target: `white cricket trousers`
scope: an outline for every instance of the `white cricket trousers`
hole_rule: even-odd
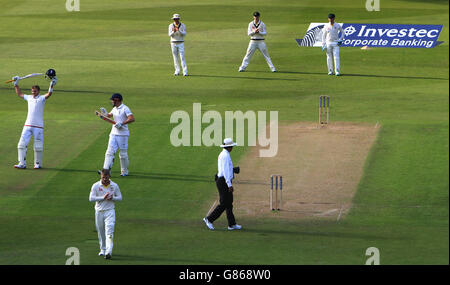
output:
[[[241,70],[245,70],[249,64],[252,57],[256,50],[259,49],[261,53],[262,53],[268,65],[272,71],[276,69],[275,68],[271,60],[265,43],[264,40],[250,40],[246,55],[245,56],[239,69]]]
[[[180,66],[178,60],[179,59],[180,59],[183,72],[184,75],[187,75],[188,73],[187,67],[185,59],[184,42],[180,43],[171,43],[171,46],[174,63],[175,70],[175,74],[179,74],[180,72]]]
[[[115,212],[114,208],[109,210],[101,211],[96,211],[95,216],[96,227],[98,235],[100,247],[100,250],[105,252],[105,254],[112,254],[113,244],[113,239],[115,223]]]
[[[115,153],[119,150],[119,155],[122,173],[127,172],[128,170],[129,164],[128,151],[127,153],[128,147],[128,136],[116,135],[110,134],[107,151],[106,151],[104,164],[103,169],[111,169],[113,165]]]
[[[334,67],[335,73],[340,73],[340,65],[339,46],[335,43],[327,43],[327,47],[326,51],[327,55],[327,63],[328,71],[329,73],[333,72],[333,57],[334,59]]]
[[[39,165],[42,166],[43,148],[44,132],[43,128],[34,127],[28,126],[24,126],[21,135],[20,139],[18,143],[18,159],[20,165],[26,165],[26,160],[27,146],[32,136],[34,139],[34,161],[35,165]]]

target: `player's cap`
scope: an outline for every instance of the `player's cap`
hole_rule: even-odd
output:
[[[257,11],[256,10],[253,14],[253,16],[258,17],[260,16],[260,13]]]
[[[335,18],[335,14],[331,13],[328,15],[328,18],[332,19]]]
[[[178,14],[173,14],[172,20],[173,19],[180,19],[180,15]]]
[[[118,99],[121,101],[123,100],[123,98],[121,94],[117,93],[116,93],[112,95],[110,99],[111,100],[113,100],[117,98]]]

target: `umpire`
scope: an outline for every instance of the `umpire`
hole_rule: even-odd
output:
[[[233,164],[231,158],[230,153],[236,144],[231,138],[226,138],[221,146],[223,149],[218,158],[218,172],[215,177],[216,183],[220,198],[218,206],[213,210],[209,216],[202,219],[210,230],[214,230],[213,224],[215,220],[219,218],[222,213],[226,211],[228,223],[228,230],[239,230],[243,227],[237,224],[233,212],[233,191],[232,180],[234,177],[234,173],[239,173],[239,167],[233,168]]]

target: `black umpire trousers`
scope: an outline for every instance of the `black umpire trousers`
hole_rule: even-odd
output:
[[[232,226],[236,224],[235,218],[233,212],[233,193],[228,190],[228,186],[225,181],[224,177],[221,177],[216,180],[216,184],[219,194],[220,199],[219,204],[211,213],[207,218],[209,222],[213,223],[217,219],[218,219],[223,212],[226,211],[227,218],[228,222],[228,226]]]

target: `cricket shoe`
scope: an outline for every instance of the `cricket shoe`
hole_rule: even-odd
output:
[[[22,169],[26,169],[26,165],[22,165],[18,164],[13,166],[15,167],[13,168]]]
[[[98,256],[104,256],[105,255],[105,251],[103,250],[99,252]]]
[[[274,68],[270,70],[272,71],[270,72],[276,72],[278,71]]]
[[[34,169],[41,169],[42,168],[39,164],[35,164],[34,167]]]
[[[203,220],[208,228],[211,230],[214,230],[213,224],[209,222],[209,220],[205,217]]]
[[[237,71],[242,72],[246,71],[244,70],[246,69],[240,69]]]
[[[107,254],[106,254],[104,258],[107,259],[111,259],[111,254],[109,253]]]
[[[339,71],[338,73],[337,71],[336,76],[340,76],[341,75]]]
[[[179,76],[180,74],[176,72],[175,71],[174,76]]]
[[[189,74],[184,74],[182,75],[187,77],[188,75]]]
[[[238,230],[242,229],[242,226],[237,224],[234,225],[230,227],[231,226],[228,226],[228,230],[231,230],[229,231],[234,230]]]
[[[125,177],[129,175],[129,174],[128,170],[124,171],[121,171],[121,175],[119,176]]]
[[[333,75],[333,72],[329,72],[328,75]]]

